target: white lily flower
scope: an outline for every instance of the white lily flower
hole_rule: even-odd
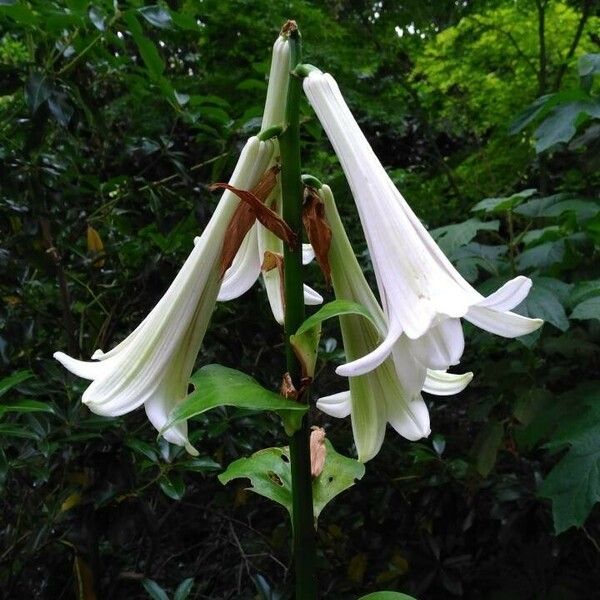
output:
[[[218,298],[219,301],[227,301],[239,297],[251,288],[262,273],[263,280],[274,319],[282,326],[284,321],[284,297],[280,270],[276,268],[262,269],[265,262],[265,251],[283,259],[283,242],[257,221],[245,237],[231,265],[225,273]],[[284,124],[289,74],[291,66],[290,42],[287,38],[279,36],[274,45],[267,93],[261,131],[266,131],[272,127]],[[279,180],[265,205],[281,215],[281,188]],[[308,286],[304,284],[304,298],[307,305],[321,304],[324,300],[320,294]],[[314,258],[314,252],[309,244],[302,244],[303,264],[311,262]],[[278,149],[273,164],[278,161]],[[273,140],[277,147],[279,142]]]
[[[92,356],[93,361],[81,361],[57,351],[53,356],[75,375],[92,381],[81,399],[94,413],[105,416],[119,416],[144,405],[148,418],[159,432],[166,423],[170,411],[187,396],[189,379],[216,302],[220,283],[221,255],[225,234],[240,200],[232,192],[225,191],[209,223],[171,285],[156,305],[137,328],[119,344],[107,353],[97,350]],[[263,142],[254,136],[245,145],[231,179],[232,186],[248,189],[254,186],[269,166],[275,150],[273,142]],[[191,454],[197,454],[187,438],[187,422],[174,425],[163,434],[169,442],[184,446]]]
[[[531,287],[531,280],[523,276],[516,277],[486,298],[474,289],[458,272],[443,253],[396,188],[374,153],[345,102],[335,81],[331,76],[314,69],[303,81],[304,90],[335,150],[352,190],[369,249],[388,327],[386,338],[371,352],[338,368],[337,373],[347,376],[363,374],[375,368],[398,348],[397,343],[403,333],[407,336],[411,349],[423,365],[440,370],[458,363],[464,348],[464,341],[460,318],[464,318],[479,327],[496,334],[510,338],[530,333],[542,326],[543,320],[526,318],[510,311],[526,297]]]
[[[472,379],[472,373],[456,375],[426,369],[410,351],[405,343],[407,339],[404,335],[398,340],[396,351],[373,370],[365,374],[349,378],[349,391],[320,398],[317,402],[317,407],[328,415],[341,418],[351,415],[353,432],[359,460],[365,463],[377,454],[382,444],[387,422],[402,436],[413,441],[429,436],[430,430],[429,412],[420,392],[421,388],[430,393],[440,395],[451,395],[462,391]],[[374,324],[361,315],[343,315],[339,317],[346,356],[350,361],[372,351],[387,334],[388,328],[386,317],[368,284],[351,246],[336,208],[330,188],[325,184],[318,192],[325,205],[325,214],[332,231],[332,241],[329,253],[331,276],[336,298],[356,302],[364,306],[373,318]]]

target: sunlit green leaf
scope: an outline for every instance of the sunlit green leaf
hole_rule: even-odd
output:
[[[249,489],[276,502],[286,508],[291,516],[292,510],[291,475],[289,447],[282,448],[268,448],[260,451],[249,457],[239,459],[231,464],[218,478],[225,485],[234,479],[249,478],[252,485]],[[325,506],[336,496],[353,485],[363,477],[365,469],[363,464],[336,452],[330,442],[326,439],[326,456],[324,468],[320,475],[313,479],[312,485],[313,493],[313,507],[315,519],[319,516]]]
[[[291,400],[264,388],[250,376],[236,370],[214,364],[203,367],[192,376],[191,382],[196,389],[171,411],[168,422],[161,430],[161,434],[175,423],[189,419],[219,406],[232,406],[238,408],[260,411],[272,411],[289,416],[295,415],[300,418],[307,411],[307,405]]]

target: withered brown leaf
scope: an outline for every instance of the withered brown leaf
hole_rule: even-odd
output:
[[[325,445],[325,440],[326,434],[324,429],[313,425],[310,437],[310,451],[311,473],[312,477],[315,478],[319,476],[323,470],[325,463],[327,449]]]
[[[304,192],[303,215],[303,223],[308,236],[309,241],[314,249],[316,259],[325,277],[327,284],[330,284],[331,278],[331,271],[328,257],[332,238],[332,233],[325,216],[324,204],[317,192],[313,187],[306,186]]]
[[[232,221],[233,224],[236,219],[241,218],[241,224],[245,230],[243,235],[239,241],[238,248],[247,232],[248,232],[253,223],[255,217],[264,226],[285,242],[291,247],[295,247],[297,243],[297,236],[280,216],[264,204],[275,184],[275,179],[272,183],[266,182],[261,181],[251,191],[239,189],[229,184],[223,183],[215,183],[210,186],[210,190],[221,189],[227,189],[236,195],[243,201],[242,205],[247,207],[249,211],[245,211],[241,211],[239,206]],[[252,218],[248,227],[248,212],[249,212]],[[265,174],[272,178],[271,169]]]
[[[237,207],[228,227],[224,240],[221,258],[221,278],[231,265],[236,254],[244,238],[254,223],[256,218],[256,214],[251,205],[243,201]],[[275,187],[280,167],[276,165],[267,170],[253,189],[249,193],[254,195],[259,204],[263,205]],[[217,183],[210,187],[211,190],[226,187],[226,189],[231,189],[225,184],[221,184]]]

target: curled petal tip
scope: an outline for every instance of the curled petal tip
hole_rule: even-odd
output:
[[[184,444],[185,449],[190,455],[195,457],[199,456],[199,453],[197,449],[187,440],[186,440]]]

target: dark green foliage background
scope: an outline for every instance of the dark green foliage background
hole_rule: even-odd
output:
[[[402,192],[464,275],[484,293],[520,272],[534,278],[534,290],[518,311],[546,319],[542,332],[523,340],[503,340],[465,325],[468,343],[460,369],[475,371],[474,383],[458,397],[430,398],[433,437],[411,444],[390,432],[379,456],[368,464],[364,479],[326,508],[319,520],[320,586],[326,598],[355,598],[378,589],[396,589],[424,599],[575,599],[596,597],[600,579],[600,447],[600,387],[598,380],[600,340],[600,99],[600,13],[596,0],[351,1],[195,0],[161,3],[94,1],[0,0],[0,595],[9,598],[289,598],[289,528],[284,510],[234,484],[223,488],[215,477],[226,465],[261,448],[287,443],[278,417],[223,408],[206,413],[190,424],[191,438],[202,454],[195,459],[159,440],[141,410],[116,420],[96,417],[79,403],[85,384],[58,367],[51,354],[59,349],[88,358],[96,348],[108,349],[130,332],[164,292],[217,203],[207,185],[227,179],[245,138],[258,130],[272,44],[286,18],[296,18],[303,33],[306,60],[334,74],[372,144]],[[241,369],[276,391],[283,369],[281,331],[271,319],[263,292],[258,285],[238,301],[218,305],[197,365],[215,362]],[[366,272],[370,269],[356,213],[336,160],[307,104],[302,108],[305,170],[331,184]],[[327,324],[315,394],[342,390],[333,368],[343,359],[339,330]],[[350,423],[315,415],[338,451],[353,456]],[[87,247],[88,226],[97,231],[104,247],[98,255]],[[315,266],[307,276],[330,299]]]

